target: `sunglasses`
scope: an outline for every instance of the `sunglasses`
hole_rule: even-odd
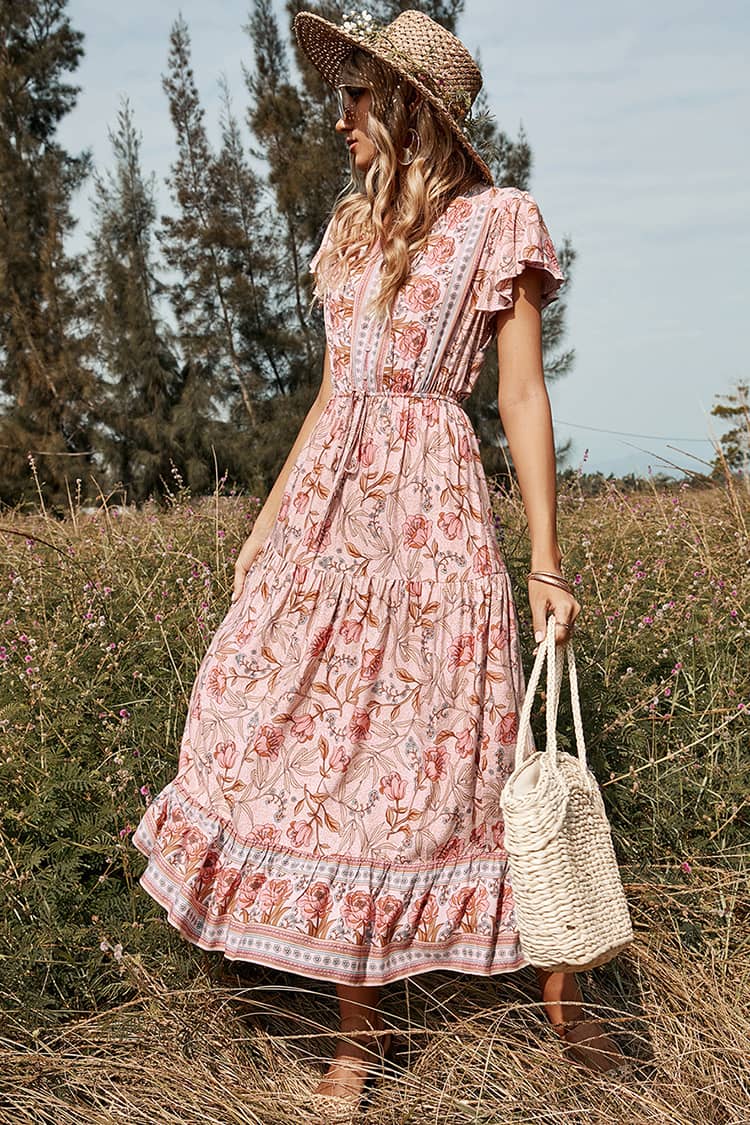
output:
[[[339,117],[346,122],[353,121],[356,116],[358,104],[364,94],[369,92],[368,87],[357,86],[346,84],[342,84],[335,87]]]

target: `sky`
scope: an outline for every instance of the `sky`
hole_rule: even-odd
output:
[[[501,128],[514,138],[522,126],[534,156],[530,186],[556,246],[568,235],[577,253],[567,293],[566,345],[576,350],[573,372],[549,386],[556,440],[573,439],[568,465],[588,471],[681,474],[704,468],[723,425],[709,413],[716,400],[750,377],[741,349],[750,295],[750,150],[747,121],[750,110],[750,8],[739,1],[655,0],[605,5],[588,0],[532,0],[505,6],[494,0],[467,0],[457,32],[481,64],[490,105]],[[103,173],[113,162],[108,134],[126,97],[142,137],[143,170],[155,173],[161,211],[172,210],[165,182],[175,155],[175,143],[161,80],[166,67],[170,26],[181,12],[191,31],[194,69],[211,138],[218,139],[221,76],[228,80],[237,117],[242,120],[247,102],[242,69],[252,65],[251,45],[245,27],[250,1],[131,0],[127,6],[99,0],[70,0],[68,10],[74,27],[84,33],[85,55],[74,79],[82,88],[77,105],[60,126],[59,141],[73,152],[90,147],[96,168]],[[74,201],[80,223],[70,248],[83,250],[91,223],[92,186]],[[275,5],[285,27],[283,2]]]

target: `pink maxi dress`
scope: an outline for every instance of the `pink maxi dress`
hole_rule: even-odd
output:
[[[525,684],[511,583],[498,544],[476,434],[461,404],[473,388],[487,347],[496,335],[496,313],[513,305],[513,278],[528,266],[543,270],[543,306],[550,302],[565,279],[538,204],[526,190],[481,186],[453,200],[438,220],[397,300],[390,327],[367,314],[383,260],[375,249],[341,288],[324,294],[324,312],[334,391],[289,474],[276,522],[202,660],[193,689],[175,776],[150,803],[132,839],[149,861],[139,880],[187,940],[230,957],[346,984],[378,984],[440,968],[489,976],[522,966],[498,797],[511,767]]]

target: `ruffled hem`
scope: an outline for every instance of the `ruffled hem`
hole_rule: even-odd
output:
[[[558,297],[558,292],[567,278],[560,268],[553,242],[536,200],[529,192],[518,190],[510,194],[505,190],[499,198],[502,205],[489,233],[482,260],[474,278],[473,291],[475,307],[486,312],[502,311],[513,306],[513,281],[527,266],[543,270],[541,301],[541,308],[545,307]]]
[[[487,976],[516,970],[527,963],[520,948],[504,851],[421,866],[291,851],[268,840],[256,846],[240,841],[225,822],[195,805],[174,781],[164,788],[148,808],[132,838],[133,845],[149,859],[139,883],[167,912],[168,921],[188,940],[202,949],[223,952],[229,959],[253,962],[306,976],[346,984],[382,984],[437,969]]]

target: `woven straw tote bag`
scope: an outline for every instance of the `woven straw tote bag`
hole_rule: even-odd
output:
[[[551,971],[573,972],[592,968],[613,958],[633,940],[633,932],[604,805],[596,778],[587,766],[574,654],[570,640],[559,646],[555,642],[555,614],[549,614],[545,641],[540,643],[525,694],[519,723],[514,769],[501,791],[500,801],[505,823],[505,840],[522,952],[531,965]],[[558,706],[566,655],[578,756],[557,751],[556,730]],[[545,657],[547,661],[546,749],[523,756],[530,748],[530,716],[534,696]]]

